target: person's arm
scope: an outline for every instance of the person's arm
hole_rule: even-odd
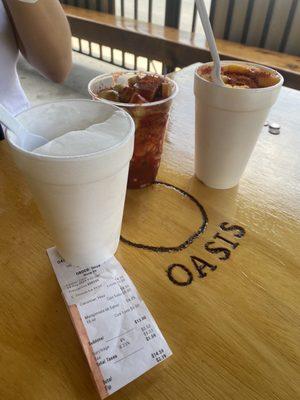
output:
[[[62,8],[58,0],[39,0],[34,3],[29,3],[18,0],[4,0],[16,32],[18,44],[22,53],[27,60],[32,65],[48,78],[56,82],[62,82],[66,77],[71,67],[72,62],[71,47],[71,34],[69,25]]]

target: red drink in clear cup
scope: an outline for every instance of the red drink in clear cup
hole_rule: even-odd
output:
[[[135,137],[134,153],[130,163],[128,182],[128,188],[134,189],[146,187],[154,182],[159,168],[163,147],[164,138],[168,121],[172,100],[178,92],[177,84],[169,78],[161,75],[143,72],[132,71],[128,72],[118,72],[110,74],[106,74],[96,77],[89,84],[88,89],[92,99],[114,104],[127,110],[133,118],[136,126]]]

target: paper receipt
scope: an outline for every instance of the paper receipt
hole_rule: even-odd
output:
[[[141,375],[171,355],[172,353],[153,318],[124,269],[115,257],[100,265],[89,267],[76,267],[66,263],[54,247],[47,250],[47,252],[69,309],[71,317],[84,351],[101,398],[105,398]]]

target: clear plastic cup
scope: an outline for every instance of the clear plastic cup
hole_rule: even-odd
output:
[[[113,256],[118,246],[125,198],[129,164],[133,152],[134,136],[134,122],[127,112],[123,112],[124,118],[124,126],[118,130],[119,141],[114,145],[98,152],[76,156],[56,156],[42,155],[26,151],[18,146],[18,138],[8,130],[6,134],[15,162],[25,176],[35,199],[50,231],[59,252],[66,261],[74,265],[85,265],[90,266],[99,264]],[[65,100],[52,103],[39,105],[22,112],[16,118],[31,131],[50,140],[70,131],[84,129],[93,124],[99,123],[105,120],[114,112],[119,109],[114,106],[89,100]]]
[[[128,188],[142,188],[151,184],[155,181],[159,168],[163,147],[164,138],[168,121],[172,100],[176,96],[178,89],[176,82],[164,76],[172,86],[172,94],[167,98],[157,101],[138,104],[115,102],[98,97],[98,94],[102,89],[109,88],[116,84],[120,84],[127,85],[128,79],[137,74],[154,74],[134,71],[128,72],[118,72],[111,74],[106,74],[98,76],[89,82],[88,89],[90,94],[94,100],[98,100],[105,103],[113,104],[126,110],[132,116],[136,126],[135,137],[134,153],[130,163],[128,182]]]

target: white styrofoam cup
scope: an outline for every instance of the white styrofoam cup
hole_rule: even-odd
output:
[[[129,167],[129,162],[133,153],[135,124],[129,114],[115,106],[89,100],[63,100],[47,104],[38,105],[20,113],[16,118],[31,131],[47,138],[52,139],[69,131],[84,129],[93,124],[102,122],[118,109],[123,113],[124,125],[119,131],[120,139],[117,144],[109,148],[90,154],[79,156],[64,156],[66,157],[40,155],[20,149],[16,136],[11,132],[7,130],[6,135],[16,163],[26,177],[34,197],[52,235],[59,252],[66,261],[74,265],[85,265],[90,266],[99,264],[112,256],[116,251],[119,241]]]
[[[208,186],[217,189],[227,189],[237,185],[246,167],[247,163],[254,148],[259,135],[263,127],[270,109],[276,100],[283,83],[283,77],[277,72],[269,68],[255,64],[237,61],[222,61],[221,65],[236,64],[255,66],[278,74],[279,82],[273,86],[255,89],[235,88],[226,86],[222,87],[201,77],[197,71],[199,67],[196,68],[194,77],[195,113],[195,173],[198,179]],[[212,63],[207,63],[206,65],[212,65]]]

